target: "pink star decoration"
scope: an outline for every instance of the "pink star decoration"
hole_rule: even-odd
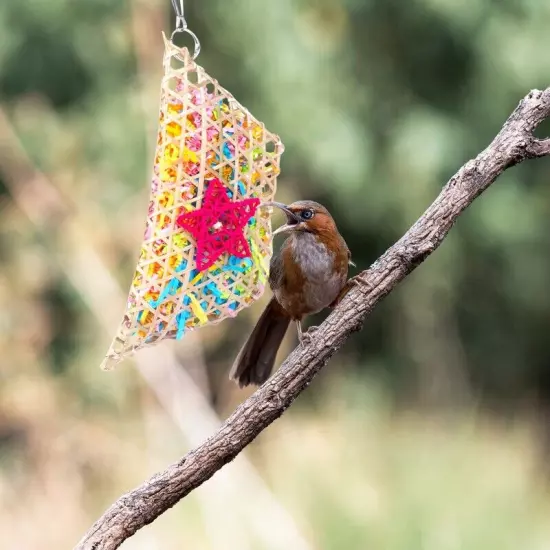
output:
[[[212,266],[219,257],[226,252],[239,258],[251,257],[251,252],[244,231],[246,225],[261,202],[257,197],[240,201],[232,201],[227,194],[228,190],[219,179],[212,179],[208,183],[201,208],[193,211],[184,213],[177,218],[177,225],[192,235],[196,242],[196,261],[198,270],[203,271]]]

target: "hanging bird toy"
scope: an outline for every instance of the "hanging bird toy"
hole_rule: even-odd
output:
[[[164,339],[180,339],[191,330],[235,316],[263,294],[272,253],[271,209],[267,204],[274,199],[283,145],[279,138],[270,132],[194,61],[201,50],[198,39],[187,27],[184,17],[183,0],[172,0],[176,14],[176,28],[170,39],[164,38],[164,74],[161,85],[159,127],[145,232],[123,319],[102,365],[104,369],[109,369],[144,346],[157,343]],[[177,47],[173,42],[174,34],[188,33],[194,40],[194,51]]]

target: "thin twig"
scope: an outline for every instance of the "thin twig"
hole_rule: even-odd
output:
[[[533,131],[550,113],[550,87],[544,91],[534,90],[522,100],[491,144],[474,159],[469,161],[450,179],[434,202],[404,236],[367,270],[355,278],[355,283],[339,305],[313,335],[308,344],[295,350],[274,375],[236,410],[216,433],[177,462],[118,499],[92,527],[74,550],[113,550],[142,527],[150,523],[211,477],[226,464],[232,460],[270,424],[286,410],[352,333],[361,329],[366,318],[380,301],[439,246],[462,212],[508,168],[529,158],[550,155],[549,140],[539,140],[533,137]]]

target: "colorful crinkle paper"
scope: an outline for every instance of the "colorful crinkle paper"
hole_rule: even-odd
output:
[[[179,48],[165,38],[164,70],[161,91],[159,129],[145,233],[123,320],[102,366],[109,369],[140,348],[167,339],[180,339],[191,330],[232,317],[261,296],[265,287],[272,250],[270,209],[261,207],[261,203],[273,200],[283,146],[278,136],[272,134],[194,61],[186,48]]]

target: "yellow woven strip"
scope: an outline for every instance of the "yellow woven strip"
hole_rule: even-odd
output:
[[[203,272],[201,272],[195,276],[193,280],[191,280],[190,284],[193,285],[194,285],[201,280],[203,276]]]
[[[268,281],[265,275],[265,271],[263,265],[263,260],[254,241],[255,240],[251,240],[251,249],[254,262],[258,265],[259,275],[259,279],[262,284],[264,284]]]
[[[205,324],[209,321],[206,315],[199,302],[192,292],[188,294],[191,301],[191,308],[193,312],[202,324]]]

